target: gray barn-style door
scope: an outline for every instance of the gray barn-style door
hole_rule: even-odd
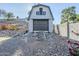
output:
[[[49,27],[48,26],[48,19],[33,19],[33,31],[48,31]]]

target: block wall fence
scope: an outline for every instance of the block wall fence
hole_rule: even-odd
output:
[[[79,22],[75,23],[65,23],[57,25],[54,25],[54,30],[52,31],[59,35],[61,36],[68,37],[70,39],[78,40],[79,42]]]

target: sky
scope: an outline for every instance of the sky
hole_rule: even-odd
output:
[[[2,9],[2,10],[6,10],[7,12],[12,12],[15,16],[19,16],[20,18],[25,18],[25,17],[28,17],[28,12],[30,11],[33,5],[39,4],[38,3],[0,3],[0,9]],[[46,5],[50,7],[51,10],[54,18],[54,22],[53,22],[54,24],[60,24],[61,21],[61,12],[64,8],[67,8],[71,6],[75,6],[76,7],[76,13],[79,13],[79,3],[44,3],[44,5]],[[42,3],[43,4],[43,3]]]

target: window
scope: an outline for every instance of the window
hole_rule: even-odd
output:
[[[41,15],[42,15],[43,9],[44,8],[39,8],[40,14]]]
[[[36,15],[40,15],[39,11],[36,11]]]
[[[46,11],[42,11],[44,12],[41,14],[46,15]]]
[[[36,11],[36,15],[46,15],[46,11],[43,11],[43,8],[39,8],[39,11]]]

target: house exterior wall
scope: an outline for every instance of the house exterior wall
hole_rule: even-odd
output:
[[[29,21],[29,32],[33,32],[33,19],[48,19],[49,23],[49,32],[52,32],[53,30],[53,25],[52,14],[51,16],[50,11],[47,7],[41,6],[33,8]],[[46,15],[36,15],[36,11],[39,11],[39,8],[43,8],[43,11],[46,11]]]

